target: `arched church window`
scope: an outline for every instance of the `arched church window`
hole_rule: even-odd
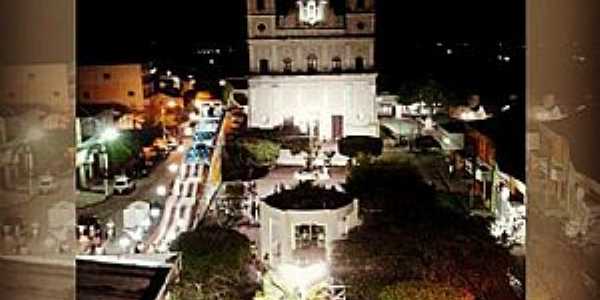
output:
[[[342,62],[341,58],[336,56],[332,60],[332,71],[337,72],[341,72],[342,68]]]
[[[257,0],[257,6],[256,4],[257,10],[259,10],[260,11],[265,10],[265,0]]]
[[[355,68],[357,71],[361,71],[364,70],[364,58],[359,56],[360,57],[356,57],[355,62]]]
[[[261,59],[259,62],[259,71],[262,75],[263,74],[269,73],[269,61],[266,59]]]
[[[317,72],[318,66],[318,59],[316,55],[314,54],[310,54],[307,58],[307,68],[308,72]]]
[[[292,59],[290,58],[285,58],[283,61],[283,69],[284,73],[291,73],[292,71]]]
[[[361,10],[365,8],[365,0],[356,0],[356,8],[360,10]]]

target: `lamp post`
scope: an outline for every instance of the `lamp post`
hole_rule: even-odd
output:
[[[106,147],[106,143],[116,140],[119,136],[119,132],[115,128],[109,127],[104,130],[100,137],[100,145],[101,147],[100,152],[102,156],[103,163],[103,167],[104,173],[103,171],[104,191],[105,197],[109,197],[109,171],[108,152]]]
[[[28,144],[25,149],[26,158],[26,162],[28,181],[28,191],[29,195],[33,195],[33,155],[31,149],[31,148]]]
[[[166,140],[166,136],[165,113],[165,109],[164,105],[161,105],[161,121],[162,125],[163,139]],[[172,99],[169,99],[166,103],[167,108],[175,108],[177,105],[176,101]]]
[[[109,181],[108,176],[109,178],[109,173],[108,166],[109,168],[108,161],[108,153],[106,148],[104,144],[101,145],[101,150],[100,152],[102,156],[103,166],[103,174],[102,172],[103,177],[104,193],[105,197],[109,197]]]

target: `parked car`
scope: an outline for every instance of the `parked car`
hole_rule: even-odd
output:
[[[129,193],[135,190],[136,186],[135,182],[132,179],[125,175],[119,175],[115,177],[115,180],[113,185],[113,189],[116,194],[122,194]]]
[[[199,155],[203,158],[207,158],[210,156],[211,146],[204,144],[206,143],[196,142],[198,143],[194,143],[192,149]]]
[[[44,175],[39,178],[38,186],[38,190],[40,194],[48,194],[56,190],[56,183],[53,176],[49,175]]]
[[[176,149],[179,145],[179,141],[174,137],[169,137],[167,140],[167,147],[172,151]]]
[[[215,134],[214,132],[203,132],[199,131],[194,134],[193,141],[197,143],[202,143],[208,145],[212,145],[214,140]]]
[[[442,147],[441,146],[440,144],[434,137],[430,136],[420,136],[415,139],[415,148],[417,148],[413,150],[427,152],[435,152],[440,151]]]

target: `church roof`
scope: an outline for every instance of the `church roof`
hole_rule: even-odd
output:
[[[276,0],[276,9],[277,15],[290,15],[297,7],[297,0]],[[341,15],[345,14],[346,10],[346,0],[327,0],[329,8],[333,9],[336,15]]]

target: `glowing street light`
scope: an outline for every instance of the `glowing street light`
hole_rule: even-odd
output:
[[[179,167],[178,166],[176,163],[173,163],[168,166],[168,170],[172,173],[176,173]]]
[[[112,127],[104,128],[104,131],[100,134],[99,141],[101,145],[101,153],[103,157],[104,165],[104,170],[105,174],[104,179],[104,185],[105,197],[109,197],[109,185],[108,174],[109,170],[108,159],[108,152],[106,148],[106,143],[114,141],[120,136],[119,132],[116,128]]]
[[[219,81],[219,85],[222,87],[224,87],[226,84],[227,83],[226,80],[222,79],[220,80]]]
[[[167,107],[172,108],[176,107],[177,106],[177,102],[174,100],[172,99],[170,100],[166,103]]]
[[[276,273],[286,286],[299,292],[300,299],[304,300],[311,288],[317,284],[327,279],[329,273],[329,269],[326,263],[322,262],[303,267],[291,264],[282,264],[277,267]]]
[[[112,127],[108,127],[110,128],[107,128],[101,133],[100,138],[102,142],[114,141],[115,140],[119,137],[119,133],[117,129]]]
[[[166,196],[167,192],[167,188],[163,185],[161,185],[157,187],[156,191],[157,195],[162,197],[165,196]]]

